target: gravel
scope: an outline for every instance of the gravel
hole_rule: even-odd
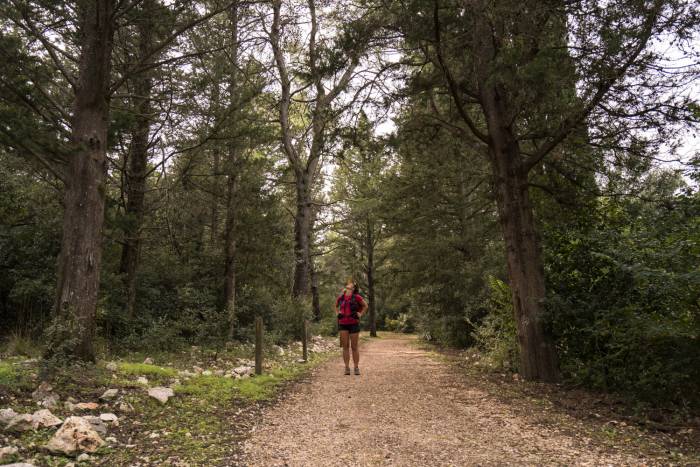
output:
[[[316,369],[311,377],[277,403],[268,407],[244,447],[245,465],[260,466],[439,465],[633,465],[649,464],[642,454],[624,449],[612,450],[568,426],[539,422],[499,400],[458,372],[448,364],[431,357],[411,344],[411,337],[390,336],[361,343],[361,376],[344,376],[342,360],[335,359]]]

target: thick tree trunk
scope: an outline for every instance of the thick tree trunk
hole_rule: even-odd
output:
[[[97,0],[88,2],[81,2],[81,53],[73,116],[71,141],[75,146],[75,151],[68,160],[64,202],[63,232],[58,267],[58,278],[55,317],[45,356],[50,358],[55,352],[86,361],[94,361],[95,357],[93,342],[95,330],[95,314],[98,295],[102,250],[102,228],[104,219],[107,136],[109,109],[109,85],[114,28],[112,22],[113,18],[114,0]]]
[[[559,376],[555,349],[552,341],[545,331],[542,316],[542,304],[545,297],[545,281],[541,247],[536,231],[532,205],[529,198],[528,171],[523,167],[519,144],[509,125],[502,94],[494,87],[482,89],[482,103],[486,115],[490,138],[489,148],[493,170],[499,215],[505,241],[508,269],[515,317],[517,326],[520,352],[520,372],[526,379],[552,382],[558,380]]]
[[[135,118],[131,144],[126,172],[127,203],[125,212],[127,219],[125,234],[125,239],[122,252],[120,271],[124,275],[124,279],[127,296],[127,312],[130,319],[135,317],[137,275],[140,257],[141,239],[141,232],[144,216],[146,183],[150,129],[152,79],[149,72],[143,72],[132,79],[133,86]],[[146,15],[138,25],[138,50],[137,61],[144,60],[150,52],[153,40],[150,16]]]
[[[374,242],[372,225],[368,219],[366,229],[366,238],[367,268],[368,300],[368,306],[370,330],[370,336],[377,337],[376,326],[375,288],[374,277]]]
[[[310,292],[309,274],[310,246],[311,222],[311,209],[310,196],[309,177],[306,172],[297,174],[296,191],[296,208],[294,230],[294,256],[295,262],[293,292],[294,297],[308,296]]]

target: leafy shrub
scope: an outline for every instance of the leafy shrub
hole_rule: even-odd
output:
[[[473,332],[473,336],[477,345],[483,352],[484,357],[489,365],[499,369],[514,371],[517,370],[519,352],[517,342],[517,329],[513,311],[510,287],[506,283],[495,277],[489,275],[488,280],[490,294],[487,303],[488,312],[480,324],[476,326]]]
[[[386,329],[393,332],[408,333],[414,332],[415,328],[413,321],[411,317],[408,313],[400,313],[396,319],[386,318],[385,323]]]

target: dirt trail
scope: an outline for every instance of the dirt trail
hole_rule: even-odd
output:
[[[344,376],[341,358],[336,358],[318,368],[306,383],[301,384],[276,405],[269,407],[245,446],[245,465],[270,466],[445,465],[642,465],[648,462],[641,455],[607,448],[582,435],[557,425],[539,423],[527,416],[517,415],[512,408],[478,387],[470,387],[468,379],[458,373],[448,364],[431,357],[410,343],[411,337],[390,336],[361,343],[361,376]]]

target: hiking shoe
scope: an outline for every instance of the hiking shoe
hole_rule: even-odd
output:
[[[350,375],[351,373],[351,372],[350,368],[346,368],[344,374],[346,375]]]
[[[354,370],[354,374],[356,375],[360,375],[360,370],[357,366]]]

